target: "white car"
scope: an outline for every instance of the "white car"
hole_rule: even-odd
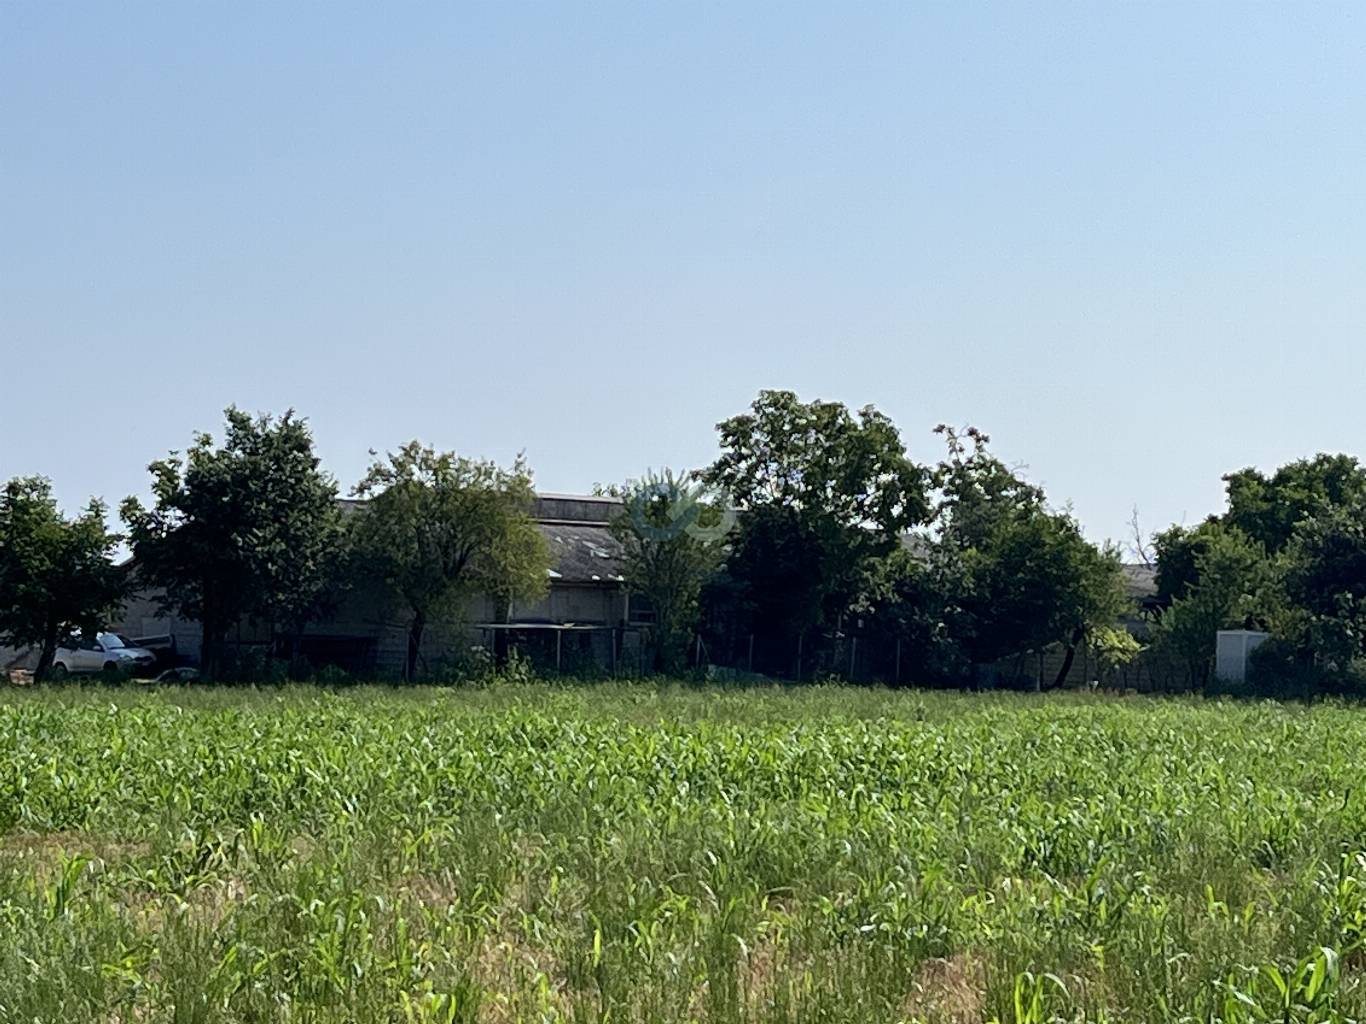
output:
[[[107,672],[130,674],[148,671],[156,665],[156,657],[151,651],[129,645],[117,634],[101,632],[92,637],[78,636],[70,638],[57,648],[51,672],[53,678],[60,678],[69,674],[97,674]]]

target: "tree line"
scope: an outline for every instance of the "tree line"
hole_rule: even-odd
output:
[[[647,636],[649,667],[665,674],[683,671],[698,636],[717,649],[745,645],[748,667],[780,677],[810,678],[823,641],[850,634],[897,645],[899,679],[930,685],[975,685],[986,667],[1027,652],[1061,649],[1062,665],[1042,686],[1063,685],[1078,653],[1111,668],[1142,656],[1180,687],[1211,686],[1215,631],[1240,625],[1266,629],[1274,638],[1258,655],[1259,679],[1293,679],[1315,689],[1350,686],[1366,653],[1366,472],[1352,457],[1323,455],[1283,467],[1269,477],[1249,468],[1227,476],[1228,510],[1194,527],[1171,527],[1141,550],[1155,567],[1158,592],[1141,642],[1117,623],[1132,616],[1118,546],[1088,542],[1073,515],[992,453],[988,436],[977,429],[937,428],[944,454],[932,465],[913,461],[894,422],[878,411],[763,390],[747,410],[718,424],[718,458],[700,471],[654,473],[598,489],[622,500],[612,528],[622,547],[624,585],[654,612]],[[44,477],[11,479],[0,496],[0,644],[39,649],[37,677],[45,677],[62,637],[106,623],[134,586],[156,592],[163,610],[203,624],[202,672],[208,678],[229,676],[227,636],[239,621],[268,624],[286,662],[308,624],[332,616],[349,590],[367,581],[381,589],[407,626],[406,679],[420,676],[423,638],[432,626],[454,620],[472,592],[490,595],[501,617],[545,592],[552,559],[535,521],[532,473],[522,458],[505,467],[412,442],[374,461],[345,501],[336,480],[321,467],[307,422],[293,414],[252,416],[230,407],[220,439],[198,433],[187,448],[150,464],[152,499],[122,501],[116,532],[101,501],[64,517]],[[132,571],[113,563],[121,544],[132,550]]]

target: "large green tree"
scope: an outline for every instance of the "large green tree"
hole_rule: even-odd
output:
[[[667,471],[649,474],[612,491],[623,500],[623,510],[613,521],[612,530],[623,548],[623,576],[632,593],[647,600],[655,616],[650,635],[650,665],[655,672],[677,671],[683,665],[687,643],[700,617],[699,598],[705,584],[714,576],[725,557],[724,541],[730,521],[730,510],[711,503],[705,490],[690,479]]]
[[[1090,543],[1071,514],[1049,508],[1042,490],[1021,477],[990,452],[986,435],[972,428],[963,433],[941,426],[949,453],[933,472],[936,499],[933,530],[923,541],[910,576],[914,589],[939,621],[944,640],[959,651],[957,658],[942,658],[946,665],[979,666],[1058,643],[1067,649],[1053,686],[1066,680],[1076,651],[1098,630],[1110,627],[1127,606],[1119,553]]]
[[[154,503],[149,509],[134,497],[124,501],[121,512],[129,530],[139,578],[161,590],[163,606],[202,623],[201,669],[209,679],[222,674],[225,634],[244,618],[268,623],[294,636],[318,612],[334,580],[331,571],[342,543],[335,481],[321,470],[307,423],[290,412],[277,419],[266,414],[255,418],[231,406],[225,413],[226,429],[221,446],[208,433],[197,434],[184,456],[174,453],[150,465]]]
[[[910,459],[892,421],[869,405],[853,414],[840,402],[803,402],[791,391],[761,391],[748,412],[719,423],[721,453],[715,463],[699,475],[704,482],[721,490],[741,515],[727,571],[772,667],[788,667],[806,632],[821,625],[835,625],[856,604],[879,560],[897,547],[901,534],[927,517],[926,471]]]
[[[411,680],[418,672],[422,641],[429,624],[458,615],[462,601],[475,592],[491,593],[497,600],[532,599],[545,592],[551,562],[548,548],[533,518],[535,497],[529,470],[520,457],[509,471],[487,461],[463,458],[413,441],[373,464],[356,489],[356,495],[369,499],[359,513],[354,534],[358,557],[403,602],[408,615],[405,678]]]
[[[1298,526],[1366,502],[1366,469],[1352,455],[1320,453],[1316,456],[1287,463],[1269,475],[1250,467],[1225,475],[1226,510],[1193,527],[1175,526],[1155,535],[1158,598],[1164,609],[1198,584],[1200,559],[1222,533],[1232,531],[1261,549],[1268,558],[1275,558],[1288,547]]]
[[[48,678],[58,642],[66,634],[77,630],[94,634],[123,596],[125,574],[111,561],[119,538],[107,530],[105,504],[94,499],[74,518],[61,515],[47,478],[31,477],[10,480],[0,494],[0,645],[39,648],[36,679]]]
[[[1252,541],[1274,556],[1288,545],[1298,524],[1349,506],[1359,506],[1366,498],[1366,469],[1352,455],[1320,453],[1314,457],[1287,463],[1268,476],[1250,467],[1224,476],[1229,507],[1222,518],[1226,526],[1240,530]]]
[[[1366,655],[1366,499],[1328,511],[1299,524],[1283,560],[1283,590],[1289,606],[1299,614],[1281,625],[1277,632],[1318,656],[1320,664],[1341,672]]]
[[[1352,553],[1357,520],[1366,508],[1366,469],[1352,455],[1321,454],[1285,464],[1269,474],[1249,467],[1226,475],[1226,510],[1192,527],[1173,526],[1155,536],[1158,599],[1163,610],[1153,636],[1153,664],[1170,666],[1187,685],[1204,686],[1211,678],[1217,630],[1249,626],[1270,631],[1279,643],[1276,649],[1299,665],[1345,671],[1358,652],[1354,638],[1366,623],[1356,607],[1358,590]]]

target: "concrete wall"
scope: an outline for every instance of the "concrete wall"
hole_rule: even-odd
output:
[[[197,663],[201,652],[202,632],[197,621],[183,619],[174,615],[162,614],[152,591],[138,591],[128,598],[119,616],[110,623],[112,631],[136,638],[173,636],[177,655],[193,663]]]
[[[627,609],[623,589],[614,585],[571,583],[552,583],[546,595],[538,602],[515,605],[511,617],[515,620],[545,620],[559,622],[604,625],[617,625],[625,619]],[[493,620],[491,615],[482,621]]]
[[[403,605],[373,587],[361,587],[347,594],[334,613],[309,624],[304,631],[303,653],[327,661],[326,651],[337,651],[336,662],[346,661],[351,671],[372,672],[379,677],[397,676],[402,672],[407,656],[409,617]],[[552,582],[545,597],[536,602],[513,606],[511,621],[548,622],[611,626],[623,625],[626,609],[625,593],[618,585],[606,583],[585,584]],[[430,623],[424,633],[421,658],[428,669],[462,660],[474,645],[490,641],[490,634],[477,628],[479,624],[501,621],[494,600],[486,594],[475,594],[450,621]],[[115,631],[138,637],[172,636],[180,659],[197,664],[202,649],[202,631],[199,622],[161,613],[150,591],[136,593],[126,604],[121,617],[110,625]],[[273,638],[268,626],[244,621],[228,635],[229,644],[242,648],[269,648]],[[587,642],[576,638],[571,643],[590,642],[599,665],[608,667],[613,659],[609,638],[605,635]]]

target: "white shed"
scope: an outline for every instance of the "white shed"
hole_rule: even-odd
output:
[[[1247,630],[1221,630],[1216,633],[1216,657],[1215,674],[1218,679],[1230,682],[1245,682],[1249,655],[1270,635],[1264,632]]]

